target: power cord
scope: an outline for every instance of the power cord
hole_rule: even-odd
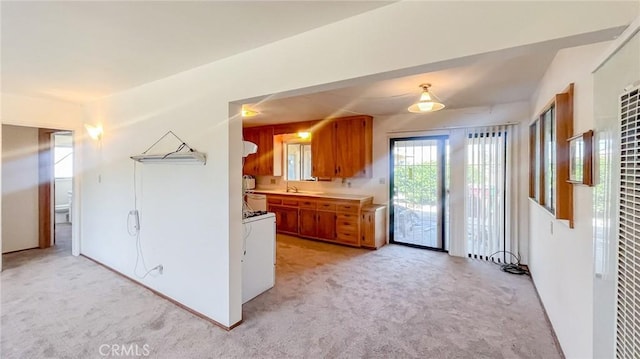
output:
[[[148,269],[145,261],[141,244],[140,231],[140,216],[137,207],[137,180],[136,176],[137,168],[137,162],[134,160],[133,165],[134,204],[134,210],[130,211],[127,220],[127,230],[130,236],[136,236],[136,261],[134,267],[134,273],[138,278],[143,279],[147,277],[151,273],[157,270],[159,274],[163,274],[163,268],[162,263],[150,269]],[[142,275],[138,274],[138,267],[140,262],[145,273]]]
[[[521,265],[520,260],[521,260],[520,255],[517,255],[509,251],[497,251],[488,256],[487,258],[500,267],[501,271],[512,274],[521,275],[530,275],[529,271]],[[501,263],[493,259],[493,256],[497,255],[502,253],[507,254],[511,257],[516,259],[516,263]]]

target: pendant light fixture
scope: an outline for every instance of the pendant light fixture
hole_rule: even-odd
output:
[[[422,84],[419,86],[423,91],[418,102],[409,107],[407,111],[414,113],[423,113],[434,112],[443,109],[445,105],[437,101],[437,98],[428,91],[432,84]]]

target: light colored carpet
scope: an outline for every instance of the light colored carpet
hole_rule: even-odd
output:
[[[71,257],[69,249],[34,250],[5,255],[2,276],[1,357],[6,358],[100,358],[99,347],[104,344],[147,345],[151,357],[168,358],[287,358],[291,357],[398,358],[560,358],[530,279],[503,273],[495,265],[412,248],[390,245],[374,251],[343,247],[279,235],[278,244],[276,287],[244,305],[244,323],[228,333],[158,297],[149,291],[81,257]]]

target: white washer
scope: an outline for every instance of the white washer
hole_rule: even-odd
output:
[[[242,267],[242,296],[243,304],[271,288],[275,285],[276,242],[276,225],[274,212],[247,218],[243,220],[244,234],[244,253]]]

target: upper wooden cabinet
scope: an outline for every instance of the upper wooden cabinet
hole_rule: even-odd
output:
[[[246,157],[243,170],[244,174],[257,176],[258,175],[274,175],[274,159],[273,155],[274,145],[274,137],[273,127],[266,127],[247,128],[243,129],[243,134],[244,140],[255,143],[258,147],[257,152]]]
[[[312,177],[330,178],[337,177],[336,166],[336,155],[334,143],[335,141],[335,134],[334,123],[329,121],[322,121],[313,128],[311,140],[312,164]]]
[[[334,178],[372,177],[372,116],[361,115],[318,121],[312,121],[248,128],[243,129],[244,139],[258,144],[257,154],[250,155],[245,159],[244,174],[259,176],[280,176],[282,169],[282,151],[280,147],[274,149],[274,136],[302,131],[311,131],[311,177]]]
[[[314,128],[312,135],[312,176],[317,177],[346,178],[359,177],[372,177],[372,116],[352,116],[325,121]]]

